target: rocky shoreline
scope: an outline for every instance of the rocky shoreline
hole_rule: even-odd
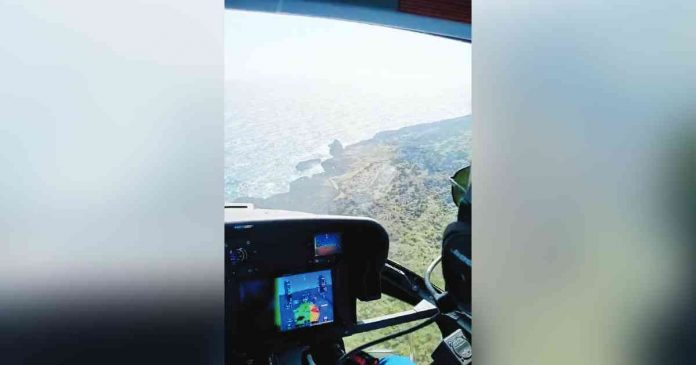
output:
[[[419,164],[427,170],[437,169],[448,157],[449,152],[459,152],[457,148],[453,151],[443,150],[438,146],[470,129],[470,116],[405,127],[397,130],[379,132],[370,139],[344,147],[335,139],[330,145],[332,157],[323,161],[316,159],[305,161],[301,167],[307,169],[321,163],[324,172],[307,177],[302,177],[291,182],[288,192],[277,194],[264,199],[247,197],[237,198],[235,202],[253,203],[255,207],[303,211],[321,214],[334,214],[343,210],[341,203],[349,199],[352,205],[365,206],[377,200],[389,191],[400,164],[409,159],[411,163]]]
[[[311,159],[299,162],[296,166],[296,170],[301,172],[304,171],[308,170],[320,164],[321,163],[321,159],[317,158],[312,158],[314,159]]]

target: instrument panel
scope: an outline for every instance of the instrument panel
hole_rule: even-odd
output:
[[[373,220],[359,217],[321,216],[290,212],[235,208],[231,210],[226,208],[225,239],[225,283],[227,344],[238,345],[247,349],[254,346],[270,348],[290,341],[301,342],[320,337],[340,337],[356,324],[356,299],[367,300],[377,299],[381,296],[380,273],[386,261],[388,249],[388,237],[383,227]]]

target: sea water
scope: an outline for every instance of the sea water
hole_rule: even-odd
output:
[[[328,145],[336,139],[346,146],[372,137],[378,132],[465,115],[471,113],[470,78],[471,47],[467,43],[395,29],[341,21],[286,15],[226,11],[225,23],[225,197],[228,202],[243,197],[265,197],[288,191],[290,182],[300,177],[321,173],[321,164],[300,172],[295,168],[299,162],[316,158],[322,159],[330,158]]]

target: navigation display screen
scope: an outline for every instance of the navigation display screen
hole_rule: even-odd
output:
[[[314,236],[314,240],[315,256],[326,256],[341,253],[341,235],[338,233],[322,233]]]
[[[313,272],[285,276],[275,279],[275,325],[283,332],[305,327],[309,327],[334,322],[333,289],[330,269]]]

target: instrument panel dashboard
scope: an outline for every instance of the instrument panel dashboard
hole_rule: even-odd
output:
[[[389,239],[383,227],[373,219],[358,217],[326,216],[284,211],[243,208],[225,208],[225,328],[229,345],[274,347],[287,342],[300,342],[319,337],[340,337],[356,324],[356,300],[369,301],[381,296],[380,274],[387,257]]]

